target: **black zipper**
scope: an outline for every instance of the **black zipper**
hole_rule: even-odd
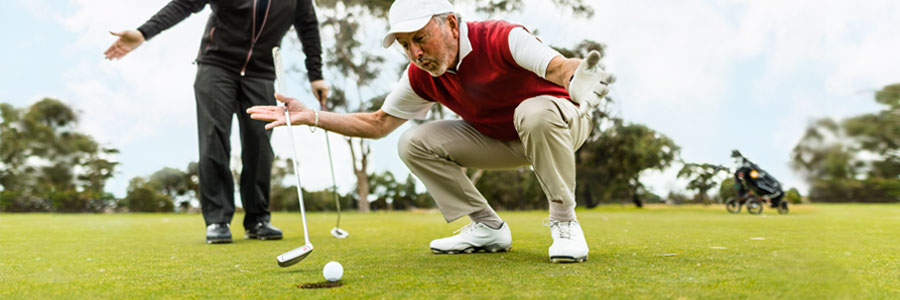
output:
[[[255,27],[256,19],[256,11],[258,0],[254,0],[253,3],[252,14],[252,18],[251,20],[252,24],[251,41],[250,48],[246,57],[245,62],[240,72],[241,77],[245,76],[245,72],[252,55],[255,44],[260,36],[265,26],[267,19],[272,0],[267,3],[266,11],[263,18],[260,29],[259,29],[258,33]]]

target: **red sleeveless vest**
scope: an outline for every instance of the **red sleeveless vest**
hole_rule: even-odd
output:
[[[526,99],[542,95],[570,99],[568,93],[564,88],[542,78],[534,73],[519,66],[514,60],[510,51],[508,40],[509,33],[513,28],[522,26],[502,21],[492,20],[480,22],[467,22],[469,39],[473,50],[462,61],[456,74],[448,72],[439,77],[433,77],[410,62],[408,74],[412,88],[422,98],[440,103],[454,112],[480,132],[495,139],[506,141],[519,139],[513,120],[515,108]]]

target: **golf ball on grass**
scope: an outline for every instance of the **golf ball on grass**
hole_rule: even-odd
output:
[[[343,274],[343,269],[341,264],[335,261],[330,261],[324,266],[323,270],[323,274],[326,280],[333,282],[340,280]]]

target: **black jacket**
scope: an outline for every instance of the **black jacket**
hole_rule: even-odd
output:
[[[306,59],[305,63],[310,81],[322,79],[321,46],[317,20],[311,0],[268,0],[267,12],[257,12],[256,6],[258,0],[173,0],[145,23],[138,28],[147,40],[187,18],[190,14],[201,11],[206,4],[210,4],[212,12],[205,29],[197,59],[199,63],[216,65],[246,76],[275,79],[271,48],[279,46],[283,37],[293,24],[302,44]],[[261,21],[255,19],[257,15],[263,16]]]

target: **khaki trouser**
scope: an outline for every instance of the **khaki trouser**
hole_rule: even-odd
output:
[[[423,182],[447,221],[451,222],[461,217],[486,208],[488,203],[460,167],[480,169],[508,169],[531,165],[553,209],[571,210],[574,215],[576,173],[575,152],[589,136],[592,126],[590,116],[580,116],[578,108],[568,100],[549,96],[538,96],[524,100],[515,110],[514,121],[520,140],[505,142],[491,138],[479,132],[467,122],[460,120],[433,121],[410,129],[401,136],[398,146],[398,154],[412,172]]]

